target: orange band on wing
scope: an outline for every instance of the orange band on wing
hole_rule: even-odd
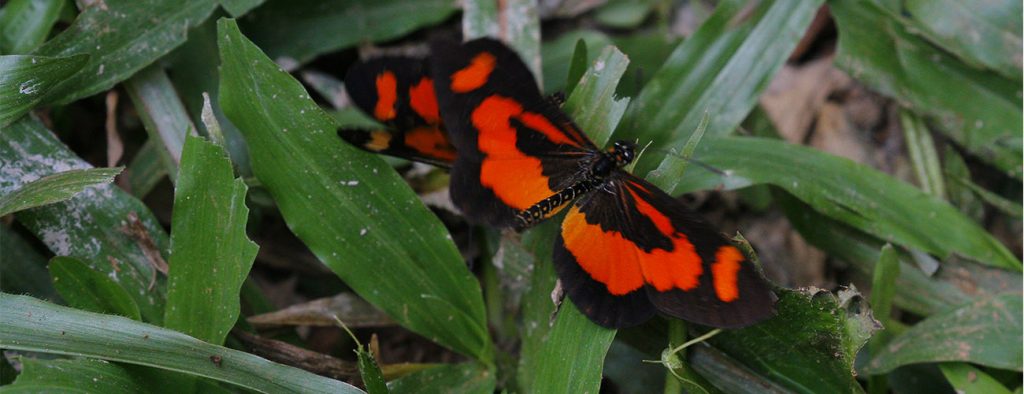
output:
[[[452,74],[450,87],[453,92],[458,93],[465,93],[479,88],[484,85],[487,81],[496,64],[496,60],[495,56],[487,52],[482,52],[475,56],[467,67],[459,70]]]
[[[636,245],[617,232],[604,232],[599,225],[587,223],[585,217],[576,206],[572,206],[562,224],[562,235],[565,247],[574,257],[583,270],[595,280],[605,285],[612,295],[623,295],[639,289],[645,282],[638,260],[643,253]]]
[[[699,279],[703,271],[702,260],[696,252],[695,247],[684,234],[676,230],[667,216],[651,205],[630,188],[626,188],[634,199],[636,209],[651,220],[661,233],[672,241],[674,249],[670,252],[659,249],[655,249],[649,253],[640,253],[649,257],[641,258],[640,265],[643,270],[646,281],[660,291],[667,291],[675,287],[685,291],[691,290],[699,286]]]
[[[397,80],[394,73],[390,71],[385,71],[380,74],[378,74],[375,81],[378,98],[374,110],[374,115],[377,120],[386,121],[393,119],[396,115],[395,106],[397,99]]]
[[[534,113],[527,112],[522,114],[519,118],[525,125],[544,134],[547,139],[552,142],[558,144],[563,144],[575,146],[580,146],[577,142],[569,138],[567,134],[553,125],[547,118],[542,115]]]
[[[492,191],[504,204],[519,210],[524,210],[555,193],[548,185],[548,178],[544,176],[541,160],[525,154],[516,148],[517,130],[511,126],[510,120],[524,115],[522,106],[515,100],[498,96],[490,96],[483,100],[471,113],[471,122],[478,131],[478,149],[487,156],[481,162],[481,184]]]
[[[414,111],[429,124],[438,124],[440,120],[437,101],[432,80],[428,77],[424,77],[415,85],[410,88],[409,93],[411,106]]]
[[[741,267],[740,263],[746,259],[738,249],[730,245],[719,247],[715,255],[715,261],[711,267],[713,278],[713,283],[717,298],[725,302],[730,302],[736,300],[739,296],[739,291],[737,281],[737,274]]]
[[[446,160],[447,161],[454,161],[456,153],[448,141],[446,135],[438,127],[420,127],[405,133],[404,140],[405,145],[411,147],[427,156]]]

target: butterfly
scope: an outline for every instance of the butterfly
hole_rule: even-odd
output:
[[[451,168],[450,194],[453,202],[469,219],[500,228],[524,229],[566,211],[554,244],[553,263],[566,295],[594,323],[611,328],[630,327],[644,322],[658,313],[712,327],[739,328],[773,317],[776,295],[752,262],[712,226],[657,187],[621,169],[635,158],[636,144],[618,140],[606,149],[598,148],[554,102],[543,97],[529,69],[514,51],[495,39],[483,38],[466,42],[434,41],[427,59],[390,58],[358,64],[346,80],[346,87],[358,106],[391,127],[389,141],[408,141],[400,136],[436,118],[418,112],[413,101],[426,99],[414,92],[418,81],[432,80],[438,130],[455,153],[453,159],[442,164]],[[424,151],[413,145],[366,146],[361,147],[382,153],[424,157]],[[419,115],[409,119],[399,119],[409,112]]]

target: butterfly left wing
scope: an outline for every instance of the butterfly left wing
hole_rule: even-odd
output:
[[[385,130],[372,130],[368,132],[361,130],[339,129],[339,136],[356,146],[369,151],[450,168],[457,152],[449,141],[439,114],[433,83],[424,60],[410,57],[381,57],[352,65],[345,78],[346,90],[356,106],[379,122],[387,126]]]
[[[600,325],[617,328],[640,324],[652,315],[655,309],[667,315],[708,326],[732,328],[749,325],[773,316],[775,296],[769,285],[749,260],[710,225],[687,210],[681,203],[654,186],[625,172],[617,171],[606,181],[605,189],[593,191],[580,199],[567,213],[555,246],[555,266],[567,294],[583,313]]]

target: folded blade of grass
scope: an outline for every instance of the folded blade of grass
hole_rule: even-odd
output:
[[[90,54],[88,62],[81,71],[49,92],[43,101],[47,104],[64,104],[101,92],[126,79],[142,68],[152,63],[185,41],[188,30],[205,20],[219,4],[213,0],[197,0],[185,2],[171,2],[160,0],[105,0],[87,7],[79,14],[72,25],[34,51],[34,55],[51,56],[70,56],[74,54]]]
[[[894,321],[891,317],[893,301],[896,290],[896,283],[900,273],[900,263],[897,251],[890,244],[886,244],[881,249],[878,262],[875,266],[871,283],[870,304],[874,316],[884,329],[870,338],[868,345],[868,354],[877,354],[888,339],[895,335],[895,330],[899,323]],[[887,376],[873,376],[868,378],[867,387],[870,394],[884,394],[888,392]]]
[[[802,291],[782,290],[777,305],[778,315],[769,320],[743,329],[726,330],[707,341],[714,347],[723,351],[733,359],[741,361],[746,368],[790,390],[807,393],[822,392],[860,392],[860,386],[852,372],[853,363],[858,351],[879,327],[858,293],[852,290],[841,290],[837,296],[822,290]],[[721,376],[710,373],[710,369],[696,361],[692,366],[713,384],[723,389],[726,382],[720,382]]]
[[[444,365],[409,374],[388,383],[388,388],[395,393],[477,393],[482,394],[494,392],[496,382],[493,374],[481,365],[472,363],[463,363]]]
[[[926,115],[935,121],[937,129],[978,157],[1002,170],[1011,177],[1022,180],[1022,143],[1021,128],[1022,120],[1020,83],[966,65],[953,56],[912,33],[913,28],[904,25],[883,5],[870,1],[835,0],[828,2],[839,32],[839,40],[836,64],[864,84],[909,105],[913,111]]]
[[[13,191],[0,196],[0,217],[8,214],[27,209],[63,201],[73,197],[88,187],[103,184],[108,184],[113,181],[114,177],[122,172],[123,167],[114,168],[98,168],[71,170],[47,176],[28,183]]]
[[[222,7],[233,17],[238,17],[246,13],[265,2],[265,0],[219,0]]]
[[[137,198],[143,198],[151,192],[167,174],[167,167],[164,163],[164,159],[161,155],[162,144],[158,144],[152,140],[147,140],[139,149],[128,165],[125,173],[127,177],[127,188],[130,193]]]
[[[162,278],[156,276],[153,259],[165,255],[169,244],[166,232],[144,204],[114,185],[90,186],[71,199],[17,213],[15,218],[31,231],[56,255],[76,257],[87,263],[92,268],[109,276],[120,284],[135,300],[145,321],[159,323],[163,318],[164,286]],[[31,117],[23,117],[0,134],[0,195],[18,188],[27,182],[67,170],[91,168],[89,164],[76,156],[37,120]]]
[[[983,371],[969,364],[963,363],[943,363],[938,366],[943,374],[958,393],[972,394],[976,393],[997,394],[1009,394],[1012,392],[1004,386],[997,380]]]
[[[338,381],[318,376],[308,372],[268,361],[247,353],[206,343],[178,332],[116,316],[103,315],[50,304],[28,297],[0,293],[0,348],[54,354],[89,357],[153,367],[216,380],[260,392],[272,393],[287,392],[360,393],[358,389]]]
[[[5,225],[0,225],[0,248],[2,259],[0,263],[0,288],[7,292],[18,294],[24,294],[53,302],[61,302],[60,297],[52,285],[49,274],[46,269],[47,260],[29,242],[17,232]]]
[[[195,133],[196,128],[190,119],[174,87],[160,65],[156,64],[141,70],[125,82],[124,86],[131,99],[151,141],[160,145],[160,156],[172,181],[176,181],[186,134]]]
[[[493,351],[486,327],[484,307],[479,285],[466,267],[450,236],[435,215],[425,208],[406,183],[379,158],[345,144],[336,135],[334,121],[315,104],[300,84],[271,61],[241,34],[232,20],[221,20],[218,25],[222,64],[221,103],[227,115],[246,137],[253,160],[255,174],[272,194],[291,230],[327,265],[362,297],[383,310],[405,327],[443,345],[487,363],[492,363]]]
[[[83,392],[113,394],[122,393],[129,394],[142,392],[168,394],[180,392],[180,387],[168,385],[159,380],[162,376],[154,372],[160,371],[144,367],[109,362],[102,360],[84,358],[72,359],[37,359],[21,356],[22,372],[11,386],[0,387],[0,393]],[[211,383],[203,389],[219,393],[226,391]]]
[[[809,148],[769,139],[724,137],[720,138],[706,138],[698,148],[695,157],[725,172],[724,176],[694,167],[689,172],[681,191],[713,189],[720,186],[730,189],[765,183],[780,187],[809,204],[814,210],[889,242],[924,251],[945,259],[954,254],[967,257],[980,263],[1010,270],[1021,271],[1021,263],[1006,247],[975,223],[949,204],[872,168]]]
[[[917,363],[948,361],[960,361],[998,368],[1022,371],[1022,329],[1022,301],[1019,292],[975,300],[954,310],[932,316],[915,325],[899,336],[892,339],[880,353],[873,355],[871,361],[864,366],[864,372],[871,375],[886,373],[900,366]]]
[[[164,325],[210,343],[221,344],[237,320],[239,313],[239,293],[257,254],[258,246],[248,239],[245,232],[249,211],[245,204],[246,186],[240,178],[235,178],[231,163],[222,148],[195,136],[188,136],[184,147],[180,175],[175,191],[171,239],[172,247],[169,265],[167,303],[165,313]]]
[[[1020,82],[1022,67],[1022,19],[1022,5],[1020,1],[1009,0],[966,3],[955,0],[909,0],[902,2],[903,9],[899,13],[908,27],[912,27],[914,33],[924,37],[936,45],[955,54],[961,59],[969,64],[994,70],[1004,77]]]
[[[0,127],[4,127],[24,115],[43,99],[49,92],[83,68],[89,59],[87,55],[79,55],[64,57],[8,55],[10,56],[0,56]]]
[[[60,15],[63,8],[67,2],[62,0],[12,0],[3,6],[3,12],[0,16],[0,54],[23,54],[32,50],[44,42]]]
[[[270,0],[250,13],[239,23],[249,38],[266,52],[268,56],[283,65],[298,65],[309,61],[322,54],[366,42],[379,42],[398,38],[420,28],[439,23],[446,19],[458,10],[456,2],[449,0],[426,0],[411,2],[403,0],[381,0],[371,1],[347,0],[327,2],[320,0]]]
[[[523,342],[516,379],[520,389],[526,392],[598,392],[604,358],[616,331],[609,330],[592,323],[565,299],[552,326],[550,320],[554,307],[549,297],[556,281],[552,263],[552,245],[561,215],[536,229],[532,230],[524,243],[534,254],[534,268],[529,290],[524,296],[524,327]],[[613,93],[630,60],[614,47],[606,47],[587,69],[566,103],[565,111],[600,147],[614,128],[628,103],[628,98],[616,99]],[[567,361],[567,356],[576,358]]]
[[[52,259],[48,267],[54,286],[68,305],[74,308],[93,312],[123,316],[135,320],[141,320],[138,306],[127,291],[106,275],[91,268],[79,259],[68,257],[58,256]]]
[[[926,193],[940,198],[944,200],[948,200],[941,167],[933,140],[929,130],[923,119],[907,111],[900,111],[900,122],[913,169],[920,188]]]
[[[1018,273],[954,259],[946,261],[935,275],[928,275],[916,266],[912,257],[904,253],[899,253],[900,273],[897,279],[894,305],[918,315],[926,316],[948,310],[952,306],[962,304],[975,297],[989,296],[1002,292],[1022,292]],[[876,268],[876,262],[880,260],[880,250],[886,242],[819,213],[789,194],[775,189],[772,194],[794,226],[807,241],[833,256],[848,262],[864,278],[870,277]]]
[[[673,173],[671,166],[679,164],[678,160],[671,158],[660,164],[665,155],[656,150],[681,147],[697,127],[706,112],[712,115],[707,130],[707,137],[721,136],[732,132],[757,103],[757,99],[800,39],[822,2],[818,0],[782,0],[751,3],[732,0],[719,3],[715,12],[694,35],[680,44],[640,92],[627,112],[613,138],[639,141],[640,147],[652,142],[651,148],[638,160],[637,173],[643,175],[656,167],[664,173]],[[676,184],[672,182],[659,185],[672,195]]]
[[[550,93],[559,92],[572,93],[567,90],[568,83],[567,76],[570,72],[570,67],[575,61],[576,44],[581,40],[586,44],[587,56],[584,68],[596,59],[602,49],[612,42],[603,32],[591,30],[576,30],[561,35],[554,39],[543,42],[541,46],[541,55],[543,59],[541,73],[545,91]]]

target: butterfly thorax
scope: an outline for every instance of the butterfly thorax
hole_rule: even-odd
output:
[[[535,204],[528,209],[518,212],[517,216],[516,230],[522,230],[531,226],[542,220],[552,216],[570,203],[577,197],[601,186],[615,169],[629,164],[634,158],[635,144],[625,141],[616,141],[613,145],[603,152],[596,153],[592,163],[580,181]]]

